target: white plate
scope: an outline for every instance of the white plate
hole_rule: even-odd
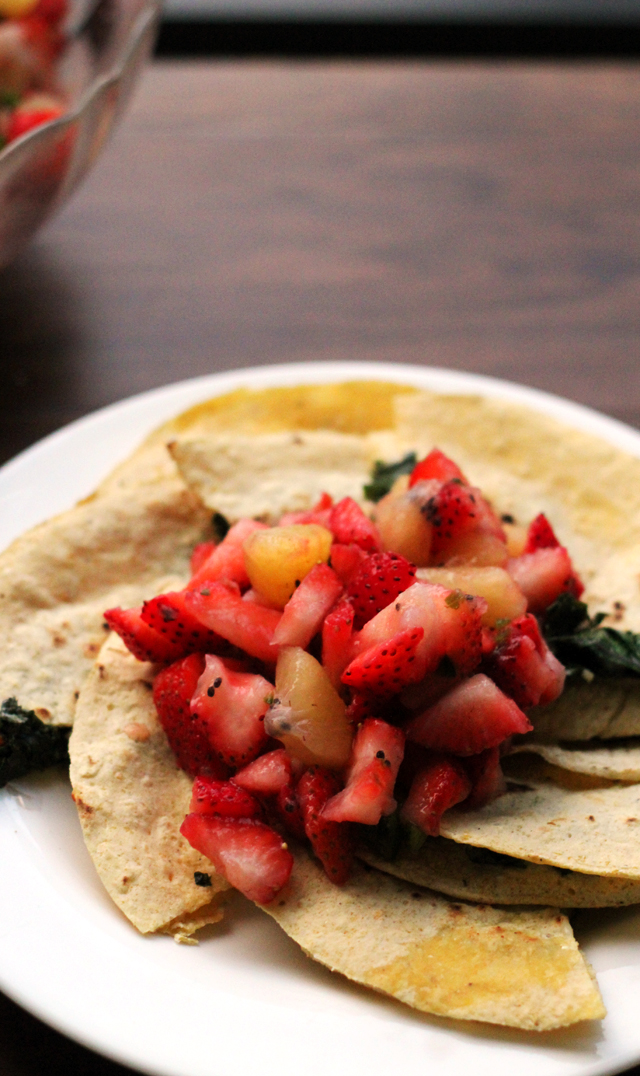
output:
[[[587,1076],[618,1071],[640,1060],[640,911],[634,910],[581,913],[579,934],[597,975],[609,1014],[604,1022],[540,1036],[427,1017],[349,983],[308,960],[268,917],[240,898],[222,926],[208,929],[199,947],[178,947],[167,937],[145,939],[136,934],[107,898],[87,856],[65,778],[49,773],[14,783],[0,794],[0,988],[33,1013],[79,1041],[119,1061],[158,1076],[276,1076],[295,1071],[310,1076],[358,1076],[401,1071],[402,1076],[513,1076]],[[191,380],[140,395],[91,415],[42,441],[0,470],[0,549],[17,534],[84,495],[159,422],[201,400],[244,384],[252,387],[375,377],[448,392],[476,392],[523,402],[640,456],[640,434],[602,415],[557,398],[508,383],[472,375],[402,365],[328,363],[252,369]]]

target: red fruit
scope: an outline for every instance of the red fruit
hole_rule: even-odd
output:
[[[273,643],[273,636],[282,612],[250,602],[244,602],[236,585],[217,582],[204,585],[200,591],[185,591],[185,606],[201,623],[250,655],[273,665],[277,659],[278,649]]]
[[[279,748],[257,758],[235,774],[233,780],[235,784],[255,795],[277,795],[281,789],[290,784],[292,772],[291,760],[286,750]]]
[[[301,777],[297,787],[297,794],[306,834],[312,845],[314,853],[322,863],[326,873],[331,881],[338,885],[344,884],[348,880],[353,856],[353,844],[349,823],[327,821],[320,817],[325,803],[340,790],[341,784],[336,775],[330,771],[313,765]]]
[[[458,759],[435,754],[424,768],[414,777],[408,797],[401,810],[401,818],[417,826],[429,836],[438,836],[440,831],[440,823],[443,813],[456,804],[465,800],[471,791],[472,785],[463,765]]]
[[[5,135],[7,142],[15,140],[34,128],[39,126],[62,115],[65,110],[61,107],[37,108],[30,108],[26,106],[19,106],[12,112],[7,124]]]
[[[205,669],[199,678],[191,700],[191,712],[201,718],[212,746],[222,760],[230,766],[239,767],[257,757],[267,741],[263,720],[274,694],[274,687],[266,679],[256,674],[230,670],[218,656],[207,655]]]
[[[205,658],[200,654],[192,654],[161,670],[155,678],[153,689],[153,697],[160,721],[179,766],[192,776],[207,774],[224,778],[226,773],[213,752],[203,723],[190,711],[190,702],[205,664]]]
[[[213,541],[206,541],[195,546],[191,555],[190,562],[191,576],[195,575],[216,549],[216,543]]]
[[[379,644],[358,655],[349,665],[341,677],[342,682],[357,690],[389,696],[397,693],[407,684],[416,682],[421,676],[421,670],[415,659],[418,646],[424,634],[424,628],[416,627],[398,633],[387,642]]]
[[[322,629],[322,664],[331,682],[336,689],[340,688],[342,674],[350,659],[354,617],[353,608],[349,600],[345,599],[326,617]]]
[[[392,726],[384,721],[371,718],[364,721],[357,731],[353,744],[351,757],[346,775],[346,787],[331,798],[322,810],[321,818],[336,822],[352,821],[376,826],[382,816],[391,814],[397,806],[393,794],[397,773],[403,758],[405,737],[401,729]]]
[[[447,457],[439,450],[435,448],[423,460],[418,463],[412,472],[409,481],[410,488],[420,481],[436,479],[442,482],[446,482],[452,479],[457,479],[464,483],[468,481],[455,463]]]
[[[311,510],[285,513],[279,521],[279,526],[287,526],[295,524],[304,524],[315,523],[330,529],[329,522],[330,509],[333,507],[333,499],[328,493],[323,492],[315,506]]]
[[[244,559],[243,544],[246,538],[257,529],[265,529],[266,524],[250,519],[241,519],[230,528],[222,542],[215,546],[207,559],[201,564],[188,584],[188,589],[195,591],[209,584],[220,581],[236,582],[242,588],[249,586],[249,578],[246,571]]]
[[[182,647],[176,647],[171,641],[160,635],[148,626],[141,618],[141,608],[135,609],[112,608],[104,613],[104,618],[109,627],[119,635],[131,653],[140,661],[150,661],[156,663],[164,663],[176,660],[184,653]]]
[[[353,542],[369,554],[381,550],[382,545],[377,528],[352,498],[346,497],[332,507],[329,517],[329,529],[333,532],[336,542],[348,545]]]
[[[402,592],[415,582],[416,567],[399,554],[387,552],[372,554],[365,558],[349,584],[347,592],[355,611],[355,629],[359,630],[380,611],[385,608]]]
[[[68,4],[67,0],[38,0],[37,4],[31,13],[51,24],[59,23],[65,16],[68,10]]]
[[[552,702],[563,692],[566,669],[551,652],[541,634],[537,621],[533,615],[527,614],[511,623],[491,654],[485,658],[483,667],[496,684],[523,709]]]
[[[432,564],[443,564],[455,557],[464,559],[467,551],[475,553],[477,535],[487,535],[504,544],[504,557],[506,561],[506,539],[500,523],[489,504],[484,499],[479,489],[467,485],[456,477],[444,483],[427,501],[422,508],[423,514],[432,527],[430,558]]]
[[[351,690],[351,700],[347,708],[346,713],[347,719],[352,726],[356,727],[368,718],[377,716],[382,701],[369,693],[358,692]]]
[[[357,545],[353,543],[346,545],[334,542],[331,548],[331,565],[345,586],[349,585],[352,579],[358,571],[363,561],[367,558],[367,554]]]
[[[165,593],[143,603],[141,618],[146,624],[169,642],[176,652],[183,654],[195,651],[215,651],[225,642],[220,636],[205,627],[188,609],[185,602],[186,591]]]
[[[274,644],[285,646],[297,646],[306,649],[313,638],[320,630],[325,619],[342,593],[343,585],[334,571],[327,564],[321,563],[315,565],[302,581],[285,606],[273,636]]]
[[[224,818],[192,812],[185,819],[179,831],[190,844],[209,859],[230,884],[250,899],[260,904],[266,904],[274,899],[289,879],[293,865],[293,858],[281,836],[270,827],[255,819],[242,819]]]
[[[281,788],[277,795],[276,806],[280,819],[287,831],[300,840],[305,840],[306,832],[299,799],[293,783],[289,783]]]
[[[523,553],[530,553],[540,548],[554,548],[559,546],[560,544],[549,522],[544,514],[541,513],[530,523],[527,534],[527,541]]]
[[[562,546],[556,547],[543,547],[509,560],[507,564],[507,570],[527,598],[529,612],[537,614],[541,613],[563,593],[568,592],[579,598],[585,588],[574,570],[568,551]]]
[[[216,815],[220,817],[235,818],[247,818],[262,817],[263,812],[260,804],[254,797],[231,781],[226,781],[200,776],[194,782],[190,807],[190,812]]]
[[[491,802],[507,790],[506,782],[500,763],[500,750],[497,746],[486,750],[478,755],[471,756],[465,760],[465,765],[472,784],[471,792],[465,801],[465,809],[478,809]]]
[[[407,738],[433,750],[463,756],[477,754],[487,748],[494,747],[513,734],[531,731],[532,727],[524,713],[486,675],[478,674],[458,685],[434,705],[412,720],[406,728]]]

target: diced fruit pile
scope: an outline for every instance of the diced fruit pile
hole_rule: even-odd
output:
[[[325,493],[312,511],[285,515],[275,528],[247,518],[232,525],[221,542],[199,545],[192,556],[192,579],[182,591],[163,594],[134,609],[110,609],[104,617],[138,659],[162,664],[154,683],[154,702],[179,766],[195,778],[191,808],[180,832],[237,888],[259,903],[271,901],[288,879],[293,863],[286,838],[307,839],[332,882],[343,884],[349,875],[356,824],[372,827],[396,811],[423,834],[438,835],[443,813],[456,804],[478,809],[505,790],[499,758],[512,736],[532,729],[525,710],[554,700],[563,690],[565,670],[546,645],[536,618],[563,593],[579,596],[583,586],[545,516],[539,515],[527,528],[501,522],[486,499],[438,449],[396,481],[368,516],[350,497],[336,503]]]
[[[0,0],[0,149],[37,126],[62,115],[66,107],[64,96],[57,83],[56,62],[64,49],[66,41],[62,26],[68,7],[67,0]]]

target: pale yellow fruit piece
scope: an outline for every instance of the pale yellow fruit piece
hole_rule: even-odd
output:
[[[418,501],[412,497],[411,492],[405,492],[399,481],[387,495],[378,502],[374,518],[380,534],[384,550],[400,554],[413,563],[419,566],[428,564],[431,545],[432,527],[421,512]]]
[[[11,18],[20,18],[26,16],[36,7],[38,0],[0,0],[0,17]]]
[[[330,681],[324,669],[316,659],[298,646],[281,649],[277,662],[275,687],[278,701],[265,716],[264,726],[267,734],[280,740],[291,756],[310,766],[314,764],[333,769],[343,769],[349,759],[353,734],[352,726],[346,715],[346,707]]]
[[[527,602],[522,592],[510,575],[502,568],[491,566],[480,567],[470,566],[447,568],[421,568],[417,574],[419,578],[431,583],[436,583],[453,590],[458,589],[467,594],[484,597],[488,604],[488,608],[482,619],[483,626],[494,627],[499,620],[511,620],[526,613]]]
[[[509,557],[516,557],[521,555],[524,551],[527,542],[528,534],[527,528],[517,524],[503,523],[503,527],[507,541],[507,551]]]
[[[246,569],[253,588],[277,608],[284,608],[296,588],[316,564],[328,562],[333,537],[330,531],[318,524],[295,524],[288,526],[261,529],[254,532],[245,540],[243,548]]]

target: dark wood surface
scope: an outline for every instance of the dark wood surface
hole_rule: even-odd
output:
[[[0,458],[6,459],[49,431],[106,403],[183,377],[261,363],[343,358],[403,361],[477,371],[533,385],[590,405],[640,427],[640,69],[634,64],[379,62],[298,63],[212,62],[156,63],[148,72],[131,113],[83,189],[12,267],[0,273]],[[39,1076],[42,1071],[82,1076],[111,1076],[126,1071],[69,1042],[0,997],[0,1071],[3,1076]]]

